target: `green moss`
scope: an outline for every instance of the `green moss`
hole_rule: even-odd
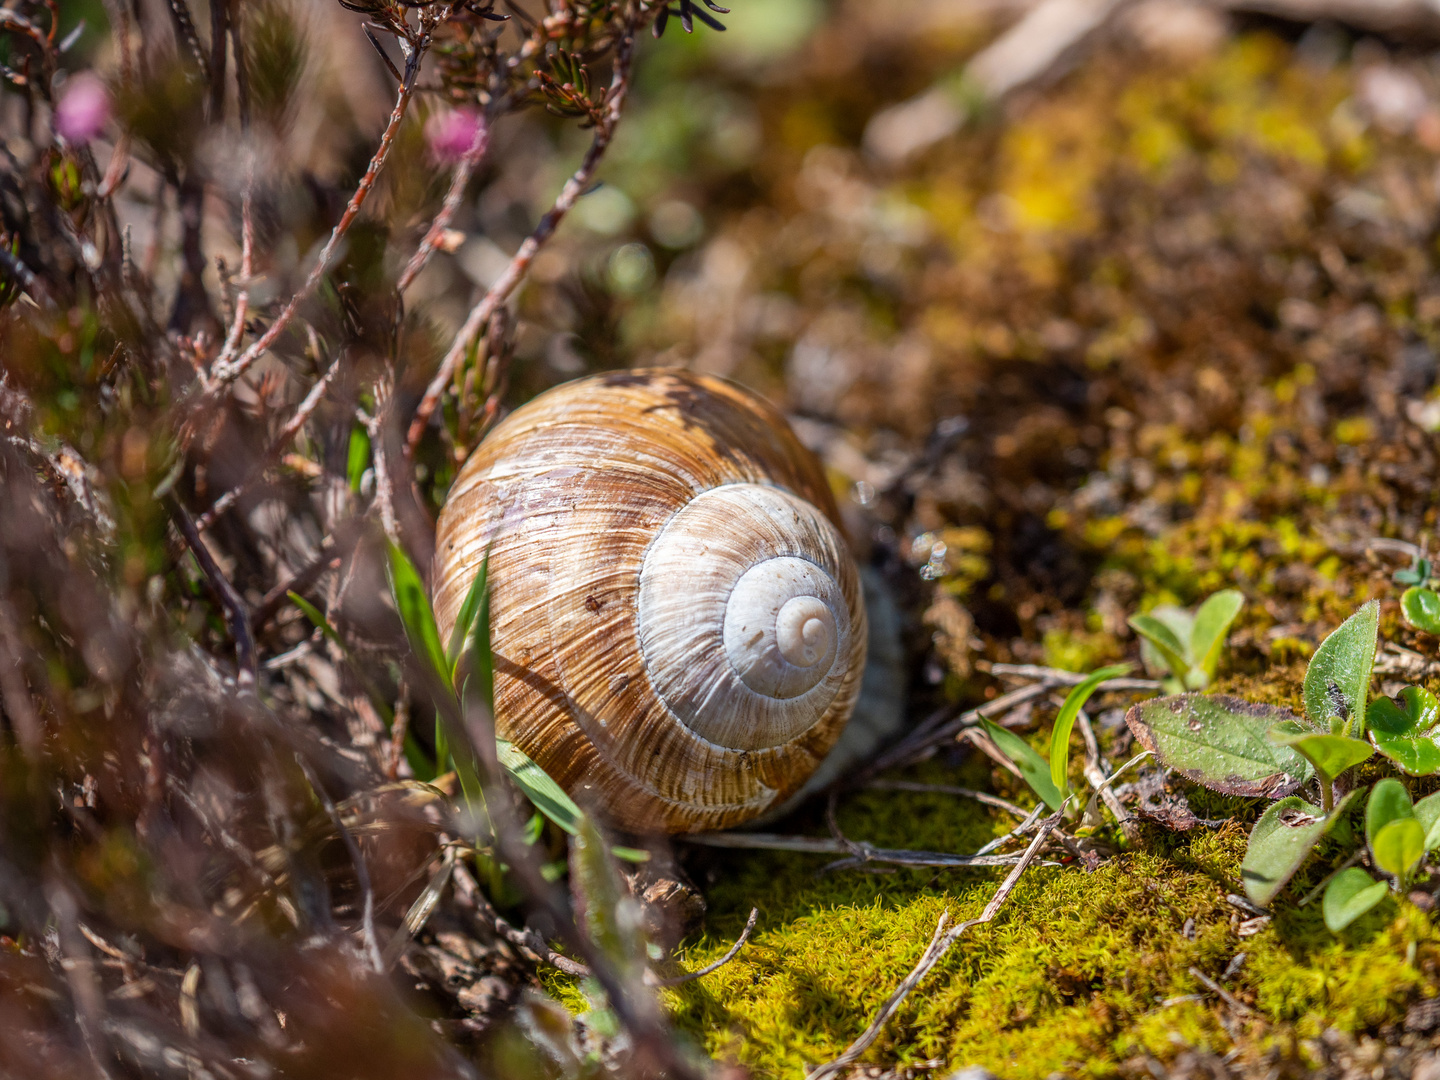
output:
[[[939,1057],[950,1067],[974,1063],[1018,1080],[1062,1070],[1073,1076],[1110,1076],[1123,1059],[1142,1052],[1167,1061],[1186,1045],[1226,1053],[1236,1045],[1192,967],[1218,980],[1240,951],[1247,957],[1225,986],[1267,1021],[1244,1038],[1309,1037],[1328,1025],[1352,1031],[1396,1019],[1421,978],[1412,948],[1437,941],[1429,921],[1407,904],[1390,905],[1341,940],[1324,930],[1316,903],[1302,910],[1283,903],[1272,923],[1253,936],[1238,937],[1241,914],[1224,899],[1235,890],[1248,827],[1236,824],[1174,836],[1150,832],[1136,850],[1115,857],[1093,873],[1058,866],[1028,872],[995,922],[967,934],[904,1005],[868,1057],[901,1066]],[[673,1017],[713,1054],[734,1056],[761,1077],[791,1077],[843,1050],[918,958],[943,909],[959,920],[979,914],[1003,871],[841,873],[817,877],[818,860],[768,853],[726,856],[718,864],[707,937],[686,951],[687,966],[710,962],[724,950],[753,904],[763,913],[752,943],[722,971],[667,995]],[[877,842],[970,851],[1003,824],[974,804],[940,796],[887,793],[858,798],[841,817],[848,832]],[[1305,877],[1313,885],[1328,868],[1318,863]]]

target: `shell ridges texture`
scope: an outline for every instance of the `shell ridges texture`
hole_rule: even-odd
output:
[[[866,642],[865,615],[857,574],[836,523],[838,515],[819,466],[770,407],[731,383],[678,371],[640,371],[583,379],[543,394],[500,424],[462,468],[438,523],[434,582],[436,614],[444,640],[484,554],[490,546],[491,640],[496,659],[496,725],[582,803],[637,831],[695,831],[728,827],[767,810],[799,787],[840,735],[858,692]]]

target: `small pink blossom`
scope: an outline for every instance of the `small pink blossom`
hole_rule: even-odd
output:
[[[111,105],[109,93],[103,81],[91,73],[86,72],[71,76],[65,83],[55,108],[54,121],[55,130],[68,142],[79,144],[90,141],[103,130],[111,115]]]
[[[456,164],[470,152],[472,147],[483,148],[486,125],[482,114],[472,108],[462,108],[432,115],[426,125],[425,134],[431,156],[440,164]]]

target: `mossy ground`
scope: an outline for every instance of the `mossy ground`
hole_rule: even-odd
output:
[[[979,1063],[1001,1077],[1108,1076],[1135,1059],[1170,1060],[1187,1047],[1304,1069],[1307,1042],[1330,1028],[1360,1032],[1399,1020],[1440,966],[1440,937],[1428,916],[1404,900],[1387,903],[1338,938],[1324,929],[1318,905],[1278,904],[1275,918],[1256,932],[1226,896],[1240,892],[1239,869],[1251,815],[1233,822],[1174,835],[1148,829],[1137,844],[1088,873],[1071,865],[1034,868],[1025,876],[994,923],[971,930],[910,997],[866,1059],[901,1068],[938,1060],[950,1067]],[[748,946],[721,971],[665,995],[675,1022],[713,1054],[745,1063],[757,1077],[791,1077],[842,1052],[917,960],[944,910],[956,921],[977,916],[1006,871],[820,872],[824,859],[779,853],[744,853],[717,857],[709,863],[707,936],[684,950],[683,966],[695,968],[722,955],[753,905],[764,913]],[[955,851],[973,850],[1009,826],[1004,816],[952,796],[884,791],[856,796],[839,816],[843,828],[878,844]],[[1347,853],[1341,836],[1291,889],[1301,896]],[[1207,990],[1191,968],[1220,983],[1255,1016],[1242,1015]],[[914,771],[917,778],[956,780],[957,770],[933,766]],[[960,780],[982,780],[973,764],[958,771]],[[554,984],[579,1007],[573,988]]]
[[[962,603],[974,618],[973,649],[940,646],[916,697],[972,702],[999,689],[972,660],[1042,662],[1078,670],[1138,654],[1126,615],[1236,587],[1247,597],[1217,689],[1295,708],[1308,654],[1363,600],[1384,600],[1381,638],[1434,658],[1437,642],[1402,625],[1392,574],[1407,557],[1366,547],[1375,536],[1421,544],[1437,526],[1434,405],[1440,298],[1433,233],[1435,132],[1386,130],[1369,119],[1357,87],[1362,61],[1318,64],[1269,32],[1242,33],[1182,62],[1110,48],[1003,118],[992,117],[891,174],[872,169],[854,149],[857,84],[826,56],[847,33],[839,27],[752,98],[768,137],[740,196],[713,197],[714,240],[705,259],[672,271],[657,296],[630,307],[616,325],[634,351],[680,350],[834,423],[861,454],[881,462],[907,439],[930,449],[898,482],[850,505],[898,576]],[[1341,827],[1260,924],[1228,902],[1259,804],[1190,793],[1196,811],[1228,823],[1172,835],[1150,828],[1091,872],[1069,865],[1031,869],[994,923],[971,931],[907,1001],[865,1060],[896,1066],[981,1064],[1003,1077],[1100,1076],[1206,1049],[1255,1072],[1303,1071],[1323,1058],[1317,1036],[1334,1029],[1393,1037],[1409,1003],[1439,990],[1440,938],[1425,910],[1397,897],[1336,937],[1300,899],[1354,848]],[[675,1021],[713,1054],[741,1061],[760,1077],[795,1077],[847,1046],[917,959],[944,909],[956,920],[978,915],[1004,871],[821,872],[823,859],[777,852],[696,856],[710,908],[704,937],[683,952],[687,968],[720,956],[754,905],[762,914],[753,940],[725,969],[665,996]],[[846,798],[838,819],[848,835],[880,845],[967,853],[1010,826],[1004,816],[953,796],[873,791]],[[1026,795],[983,759],[955,756],[912,769],[906,776]],[[911,80],[955,66],[974,42],[963,36],[919,55]],[[802,369],[801,348],[829,350],[825,381]],[[840,460],[829,462],[845,497],[853,480],[876,480]],[[1102,749],[1118,765],[1125,731],[1111,727]],[[1204,987],[1195,970],[1223,985],[1239,1009]],[[1039,742],[1051,715],[1040,709],[1030,733]],[[1393,62],[1373,45],[1364,64]]]

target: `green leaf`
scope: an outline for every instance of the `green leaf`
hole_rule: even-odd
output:
[[[1407,735],[1427,732],[1440,722],[1440,701],[1425,688],[1411,685],[1401,690],[1398,700],[1385,697],[1378,698],[1367,708],[1367,725],[1379,735]]]
[[[487,598],[489,551],[488,547],[479,569],[463,601],[452,629],[446,652],[446,661],[452,672],[460,658],[467,636],[477,629],[477,616],[480,612],[480,608]],[[488,640],[488,619],[485,632]]]
[[[1221,695],[1183,694],[1140,702],[1129,710],[1125,720],[1141,745],[1153,753],[1160,764],[1195,782],[1229,795],[1274,798],[1290,794],[1311,776],[1311,769],[1304,757],[1287,747],[1269,742],[1267,732],[1279,722],[1298,719],[1286,709]]]
[[[1322,906],[1325,924],[1332,932],[1338,933],[1356,919],[1370,910],[1386,896],[1389,887],[1383,882],[1377,882],[1365,871],[1357,867],[1350,867],[1338,874],[1330,882],[1325,891]]]
[[[1372,740],[1380,753],[1391,761],[1406,774],[1414,776],[1426,776],[1440,773],[1440,746],[1432,736],[1423,735],[1391,737],[1372,733]]]
[[[411,560],[398,545],[388,541],[388,575],[393,598],[413,653],[439,679],[441,687],[454,692],[453,677],[442,646],[428,594],[418,571]]]
[[[1151,645],[1171,674],[1182,681],[1190,668],[1186,647],[1171,628],[1152,614],[1136,614],[1127,619],[1129,625]]]
[[[370,463],[371,447],[369,436],[364,427],[357,424],[352,430],[348,447],[346,475],[351,491],[356,493],[360,491],[363,475]]]
[[[1106,667],[1093,672],[1071,690],[1065,699],[1055,721],[1052,731],[1049,768],[1052,784],[1063,794],[1068,792],[1068,770],[1069,742],[1074,723],[1081,709],[1102,682],[1127,674],[1130,669],[1128,663]]]
[[[565,791],[532,759],[510,741],[496,738],[498,760],[532,804],[544,815],[569,834],[575,835],[580,827],[581,811]]]
[[[348,652],[345,642],[319,609],[294,591],[287,591],[287,596],[325,636],[344,651]]]
[[[1389,822],[1378,831],[1371,846],[1376,865],[1394,876],[1403,885],[1426,852],[1426,837],[1424,828],[1415,818],[1409,817]]]
[[[1440,793],[1436,793],[1420,800],[1414,807],[1414,815],[1425,830],[1426,836],[1426,850],[1432,850],[1440,846]]]
[[[1237,590],[1229,589],[1212,594],[1198,609],[1191,632],[1189,654],[1195,666],[1205,673],[1207,680],[1214,677],[1229,628],[1243,607],[1245,597]]]
[[[980,722],[985,731],[1000,750],[1015,763],[1022,776],[1039,797],[1053,810],[1060,810],[1064,802],[1064,795],[1051,778],[1049,764],[1020,737],[982,717]]]
[[[1366,809],[1365,835],[1367,843],[1373,845],[1375,837],[1379,830],[1392,821],[1414,817],[1414,810],[1410,794],[1403,784],[1392,776],[1378,781],[1371,790]]]
[[[640,931],[641,922],[628,889],[611,860],[605,841],[592,819],[581,814],[576,820],[577,830],[572,841],[572,887],[576,893],[586,929],[598,948],[623,970],[639,970],[645,963],[644,941]]]
[[[1401,598],[1401,609],[1404,617],[1413,627],[1434,635],[1440,635],[1440,593],[1427,588],[1417,586],[1406,589]]]
[[[1340,735],[1321,734],[1301,729],[1293,723],[1276,725],[1269,734],[1270,739],[1278,744],[1289,746],[1304,756],[1322,777],[1332,780],[1354,766],[1373,756],[1374,749],[1369,742]]]
[[[1310,661],[1304,681],[1303,696],[1306,713],[1311,722],[1336,734],[1358,734],[1362,729],[1378,636],[1379,602],[1372,600],[1364,605],[1321,643]]]
[[[1339,818],[1357,793],[1351,791],[1328,816],[1321,809],[1296,796],[1287,797],[1273,804],[1258,821],[1252,831],[1246,855],[1242,863],[1241,875],[1247,897],[1262,908],[1270,903],[1300,867],[1318,842]]]

